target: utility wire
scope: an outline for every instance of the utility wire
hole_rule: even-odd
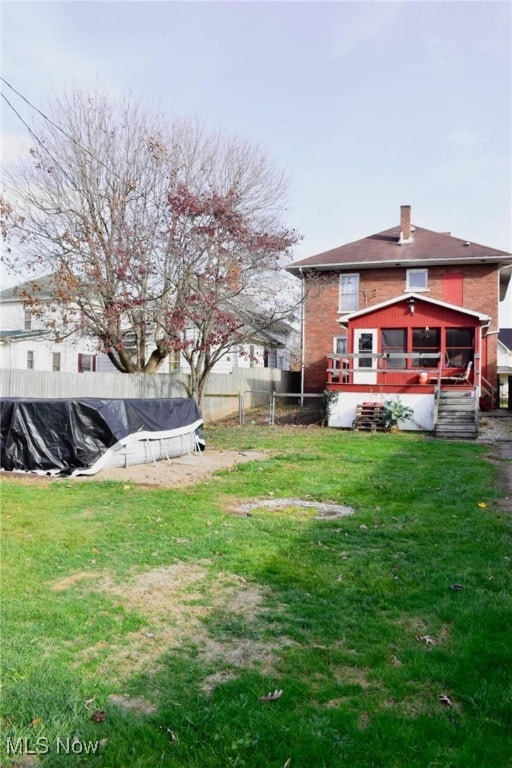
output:
[[[29,133],[36,141],[47,153],[55,164],[55,165],[59,167],[66,177],[71,183],[74,187],[73,181],[69,175],[63,167],[59,163],[55,158],[50,151],[41,140],[33,131],[27,123],[18,112],[3,93],[0,94],[4,100],[20,120],[27,129]]]
[[[66,132],[61,126],[49,117],[9,83],[6,79],[0,76],[0,80],[32,109],[34,110],[65,137],[102,166],[108,171],[118,178],[119,181],[124,181],[118,173],[93,154],[90,150],[85,147],[71,135]],[[8,105],[35,139],[51,156],[53,161],[56,162],[47,148],[35,134],[30,127],[9,101],[4,94],[1,94]],[[56,163],[61,169],[65,173],[64,169],[57,163]]]

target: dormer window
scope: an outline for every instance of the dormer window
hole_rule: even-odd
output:
[[[428,290],[428,269],[407,269],[406,274],[406,291],[424,291]]]

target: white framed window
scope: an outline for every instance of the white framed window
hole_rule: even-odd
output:
[[[34,351],[30,350],[28,351],[27,352],[27,369],[34,369]]]
[[[78,372],[95,372],[96,368],[96,359],[95,355],[79,353],[78,356]]]
[[[179,372],[180,368],[180,352],[172,348],[169,353],[168,360],[168,369],[169,373]]]
[[[351,274],[344,274],[340,275],[339,302],[339,312],[351,312],[359,310],[359,273],[353,273]]]
[[[424,291],[428,290],[428,269],[425,268],[421,269],[407,269],[406,274],[406,291]]]
[[[61,369],[61,353],[59,352],[56,352],[52,353],[52,371],[55,372],[59,372]]]
[[[347,336],[336,336],[333,340],[333,350],[334,354],[340,354],[342,355],[347,353]]]
[[[32,313],[31,309],[25,309],[24,312],[24,330],[31,330],[32,326]]]

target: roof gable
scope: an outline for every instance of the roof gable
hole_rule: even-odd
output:
[[[51,273],[13,286],[0,291],[0,301],[21,301],[28,296],[32,296],[39,299],[48,299],[53,297],[54,293],[54,277]]]
[[[512,351],[512,328],[503,328],[499,330],[498,339],[508,350]]]
[[[407,301],[422,302],[459,312],[476,318],[481,321],[486,322],[490,319],[488,315],[480,313],[452,304],[425,296],[426,295],[409,292],[380,303],[372,305],[363,309],[343,315],[338,321],[343,324],[356,318],[375,312],[403,301]]]

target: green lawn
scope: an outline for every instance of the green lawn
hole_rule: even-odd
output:
[[[237,765],[262,768],[511,768],[512,606],[510,584],[512,557],[511,517],[501,508],[497,469],[483,445],[437,441],[413,434],[369,435],[318,428],[209,427],[206,442],[210,448],[269,449],[268,459],[242,464],[203,483],[178,490],[143,489],[120,483],[62,479],[42,485],[2,480],[2,711],[1,766],[97,766],[103,768],[224,768]],[[352,506],[354,516],[319,521],[317,509],[291,503],[274,509],[259,505],[249,513],[239,510],[242,503],[284,498]],[[283,693],[275,702],[260,698],[277,690]]]

